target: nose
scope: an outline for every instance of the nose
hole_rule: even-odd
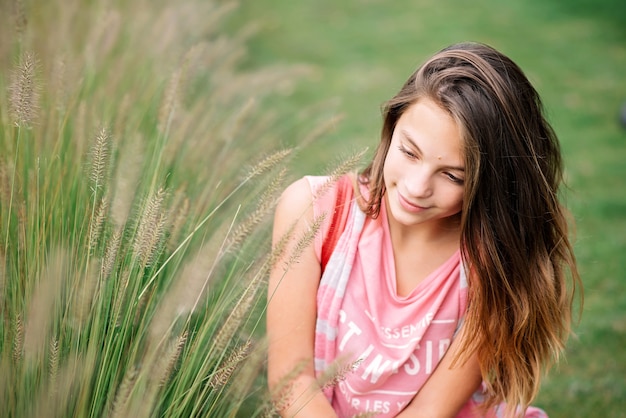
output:
[[[433,177],[425,165],[419,165],[409,172],[405,178],[405,188],[410,197],[419,198],[429,198],[433,193]]]

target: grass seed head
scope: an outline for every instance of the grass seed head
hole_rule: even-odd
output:
[[[50,340],[49,347],[49,368],[48,379],[49,377],[48,385],[50,389],[50,395],[53,395],[56,390],[59,365],[59,345],[58,340],[55,336]]]
[[[40,88],[36,79],[37,63],[36,59],[33,53],[29,52],[25,52],[21,57],[19,65],[12,75],[9,87],[9,98],[10,110],[13,122],[17,126],[30,126],[37,117],[39,110]]]
[[[99,195],[101,189],[103,189],[108,178],[108,172],[110,160],[112,140],[110,133],[106,128],[101,127],[95,137],[91,151],[91,159],[90,178],[92,191],[94,195]]]
[[[117,418],[127,417],[128,400],[137,380],[138,370],[136,367],[132,366],[128,369],[127,369],[121,382],[117,389],[114,401],[111,407],[111,416]]]
[[[227,384],[233,373],[239,365],[248,355],[251,346],[251,342],[249,339],[247,342],[237,347],[220,366],[218,366],[217,370],[213,375],[209,381],[209,385],[215,389],[216,389]]]
[[[322,213],[313,219],[312,223],[306,231],[299,237],[290,254],[287,262],[285,268],[287,269],[295,263],[297,263],[304,250],[312,243],[320,229],[326,217],[326,213]]]
[[[358,359],[352,362],[347,363],[340,358],[339,358],[332,362],[326,371],[318,379],[318,383],[322,390],[336,386],[340,382],[346,379],[349,374],[355,372],[359,366],[363,361],[363,359]]]
[[[274,167],[293,153],[293,149],[283,149],[275,152],[267,156],[261,160],[249,170],[246,179],[251,179],[269,170]]]
[[[13,358],[14,364],[18,364],[21,360],[23,356],[24,342],[24,329],[21,315],[17,314],[14,321],[13,334]]]
[[[92,251],[97,247],[103,228],[104,224],[107,215],[109,204],[109,200],[107,195],[102,197],[94,215],[91,220],[90,227],[89,246],[89,250]]]
[[[240,327],[253,304],[258,290],[256,287],[248,286],[238,300],[236,304],[220,328],[214,340],[214,345],[213,352],[220,353],[226,350],[228,346],[235,336]]]
[[[250,213],[246,219],[238,225],[234,232],[230,235],[228,243],[226,247],[231,251],[240,245],[254,230],[270,213],[274,206],[276,199],[276,195],[283,183],[286,175],[286,169],[282,168],[279,172],[273,179],[257,201],[257,205],[254,211]]]
[[[165,365],[162,369],[162,374],[158,380],[160,385],[163,386],[167,383],[171,376],[174,370],[182,352],[187,340],[188,334],[186,330],[182,335],[181,335],[173,342],[170,345],[167,355],[163,357],[166,361]]]
[[[141,265],[145,267],[151,263],[160,244],[164,235],[166,217],[163,211],[163,205],[166,194],[165,189],[159,188],[151,197],[148,201],[139,220],[134,245],[134,252]]]
[[[286,410],[290,406],[293,401],[293,395],[294,381],[308,366],[309,362],[306,360],[301,360],[285,375],[278,381],[270,393],[270,398],[271,404],[269,408],[271,416],[278,415],[278,413]]]
[[[314,199],[318,198],[325,194],[338,179],[343,175],[355,169],[358,165],[367,151],[367,149],[359,151],[344,159],[328,174],[329,179],[323,184],[319,187],[315,194]]]
[[[110,239],[107,244],[105,251],[101,269],[101,279],[105,280],[109,277],[112,272],[115,265],[121,242],[122,232],[120,228],[116,228],[113,232]]]

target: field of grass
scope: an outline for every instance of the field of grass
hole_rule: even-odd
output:
[[[236,416],[251,395],[264,391],[263,383],[255,384],[266,357],[262,332],[266,276],[279,251],[271,251],[267,231],[274,203],[290,175],[286,165],[295,149],[287,147],[277,138],[293,136],[296,124],[314,140],[318,112],[302,110],[301,120],[283,121],[265,102],[268,97],[284,94],[308,71],[305,66],[281,65],[242,71],[240,64],[248,34],[245,29],[227,31],[220,25],[237,5],[221,1],[186,2],[143,0],[123,2],[69,0],[34,2],[15,0],[0,5],[0,417],[147,417]],[[253,404],[242,416],[272,414],[268,397],[255,395]]]
[[[585,287],[585,308],[574,339],[570,341],[566,358],[545,382],[536,404],[546,409],[552,417],[626,417],[626,243],[626,129],[619,124],[619,112],[626,100],[626,3],[618,0],[591,1],[521,0],[502,2],[494,0],[461,1],[403,0],[390,2],[379,0],[311,1],[258,0],[243,3],[236,15],[239,21],[259,21],[259,32],[250,42],[247,63],[251,68],[272,63],[304,62],[314,65],[314,74],[297,88],[288,100],[282,100],[276,105],[287,112],[317,102],[330,114],[340,118],[335,128],[312,146],[299,167],[304,173],[323,169],[331,156],[347,152],[354,147],[375,147],[380,125],[380,104],[394,93],[418,64],[433,52],[453,42],[471,40],[486,42],[508,54],[523,68],[542,95],[549,117],[561,140],[565,159],[568,188],[563,193],[577,223],[576,250]]]
[[[271,416],[264,380],[263,300],[267,270],[278,254],[269,251],[268,223],[277,194],[291,179],[306,173],[326,172],[367,146],[371,152],[377,141],[381,103],[391,96],[424,58],[447,44],[462,40],[480,40],[501,49],[521,65],[540,91],[564,150],[568,187],[563,193],[577,223],[577,251],[586,292],[584,314],[562,364],[549,375],[536,402],[554,417],[626,417],[626,257],[626,132],[618,122],[619,109],[626,100],[626,4],[620,0],[526,1],[340,0],[250,0],[237,5],[225,0],[52,0],[44,2],[16,0],[0,2],[0,393],[0,416],[101,417]]]

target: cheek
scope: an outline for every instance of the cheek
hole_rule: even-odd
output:
[[[452,208],[456,208],[461,209],[463,205],[463,193],[464,195],[462,188],[458,188],[456,186],[454,190],[450,190],[447,195],[448,197],[448,206]]]
[[[456,205],[455,205],[459,210],[460,211],[462,209],[463,205],[463,191],[459,192],[458,191],[457,195],[455,199]]]

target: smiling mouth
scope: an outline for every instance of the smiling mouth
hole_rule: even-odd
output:
[[[424,210],[428,208],[422,206],[416,205],[410,202],[399,193],[397,193],[400,204],[405,210],[412,212],[419,212]]]

